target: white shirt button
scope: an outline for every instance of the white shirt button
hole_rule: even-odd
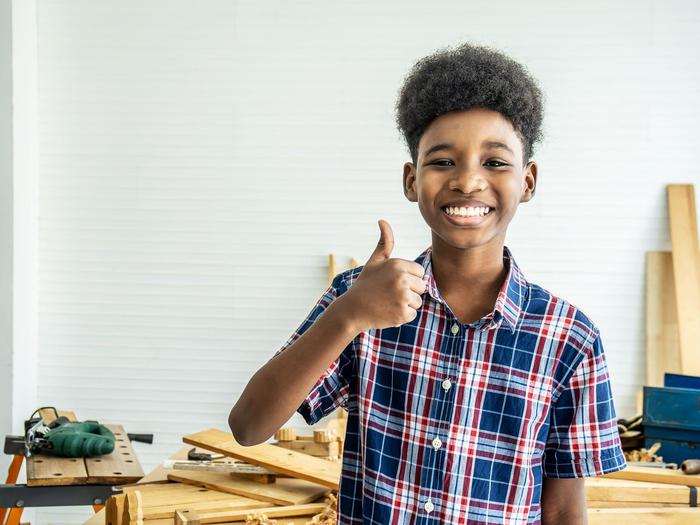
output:
[[[424,504],[424,508],[427,513],[429,513],[433,511],[434,510],[434,506],[431,500],[429,500]]]
[[[445,379],[442,383],[442,386],[443,390],[448,391],[449,391],[452,385],[451,381],[449,379]]]
[[[442,441],[438,438],[437,437],[433,439],[432,444],[435,450],[439,449],[442,445]]]
[[[456,323],[452,325],[451,330],[452,334],[456,334],[458,333],[460,329],[458,324]]]

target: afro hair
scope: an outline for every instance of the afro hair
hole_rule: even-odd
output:
[[[536,82],[524,66],[494,48],[466,43],[453,49],[448,47],[437,51],[419,60],[409,72],[400,91],[396,106],[396,122],[399,130],[405,138],[413,163],[417,162],[419,140],[432,121],[446,112],[481,107],[497,111],[509,120],[521,140],[523,147],[523,166],[531,158],[534,145],[542,140],[543,95]]]

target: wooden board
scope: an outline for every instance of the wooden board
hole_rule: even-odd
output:
[[[162,481],[167,482],[167,473],[171,471],[159,465],[140,480],[137,486],[140,487],[149,483],[156,483]],[[83,525],[105,525],[106,521],[106,510],[104,509],[98,512],[85,521]],[[187,458],[187,452],[192,448],[188,446],[180,449],[171,456],[170,459],[179,460],[183,460]],[[173,519],[166,521],[167,525],[172,525],[175,521]],[[155,520],[147,525],[158,525]],[[122,487],[123,490],[129,488],[127,487]]]
[[[234,495],[223,495],[228,497],[228,499],[219,499],[208,501],[202,501],[186,503],[174,503],[153,507],[142,507],[141,515],[143,520],[148,520],[174,518],[174,514],[179,510],[187,510],[198,513],[223,512],[234,510],[247,510],[252,513],[259,508],[265,508],[269,506],[268,502],[257,501],[249,498],[240,498],[236,501]],[[125,520],[127,524],[134,519],[133,511],[129,505],[127,505],[125,515]]]
[[[650,386],[663,386],[663,377],[665,372],[676,373],[682,373],[680,350],[678,338],[678,327],[676,299],[674,284],[673,263],[671,252],[646,252],[646,357],[647,379],[646,384]]]
[[[686,184],[672,184],[667,187],[669,222],[672,245],[672,253],[679,334],[679,344],[683,374],[700,375],[700,252],[698,238],[694,186]]]
[[[209,523],[227,523],[239,521],[245,521],[247,515],[252,513],[249,511],[242,510],[240,511],[232,511],[212,513],[199,513],[184,511],[177,511],[175,521],[176,525],[197,525]],[[313,515],[321,512],[326,508],[326,504],[322,503],[312,503],[310,504],[288,506],[268,507],[256,510],[254,514],[264,514],[270,518],[278,518]]]
[[[92,458],[67,458],[57,457],[46,454],[36,454],[27,459],[27,486],[46,486],[92,484],[124,484],[136,482],[143,477],[143,471],[136,457],[126,434],[120,425],[104,425],[116,434],[115,449],[111,454]]]
[[[118,485],[136,482],[145,475],[137,459],[127,435],[123,428],[119,425],[104,425],[115,434],[115,449],[111,454],[97,457],[84,459],[89,479],[88,482],[92,484],[113,484]]]
[[[679,470],[675,470],[652,467],[628,466],[625,469],[607,474],[603,475],[602,477],[614,479],[622,479],[636,481],[641,481],[699,487],[700,485],[700,474],[692,475],[688,475]]]
[[[587,513],[588,517],[588,525],[605,525],[616,524],[625,525],[629,524],[640,525],[687,525],[700,523],[700,509],[696,508],[626,508],[588,509]]]
[[[51,409],[43,409],[39,411],[39,415],[43,421],[46,426],[53,422],[56,418],[56,412]],[[77,421],[76,415],[73,411],[57,410],[59,418],[60,416],[66,417],[70,421]]]
[[[27,459],[27,486],[45,486],[74,485],[87,484],[89,478],[83,458],[64,458],[56,457],[44,454],[36,454]]]
[[[277,446],[291,450],[307,454],[312,456],[324,458],[330,457],[335,458],[339,457],[339,443],[336,439],[328,443],[315,443],[312,438],[310,439],[297,439],[293,441],[282,442],[278,442]]]
[[[336,490],[338,489],[341,469],[341,464],[307,455],[268,444],[261,444],[249,447],[245,447],[237,443],[230,432],[226,432],[218,429],[212,429],[183,437],[184,442],[214,451],[256,465],[297,478],[311,481]]]
[[[614,505],[623,506],[623,503],[636,503],[646,506],[650,504],[676,504],[690,506],[690,488],[687,486],[606,478],[607,477],[591,477],[585,479],[585,493],[588,504],[595,502],[600,506],[600,502],[610,502]]]
[[[328,488],[304,480],[289,478],[283,478],[271,484],[263,484],[248,480],[235,478],[226,473],[186,471],[176,471],[168,475],[169,480],[208,488],[214,490],[243,496],[280,505],[295,505],[312,502],[328,494]]]

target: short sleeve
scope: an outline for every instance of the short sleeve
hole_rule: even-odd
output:
[[[349,387],[354,368],[353,347],[352,341],[343,351],[334,362],[332,362],[314,385],[305,399],[297,410],[303,417],[308,424],[312,425],[337,408],[346,405],[348,399]],[[325,311],[334,300],[346,290],[344,283],[344,273],[337,275],[326,290],[318,300],[304,320],[277,352],[275,356],[284,351],[303,335]]]
[[[595,476],[624,469],[626,465],[620,442],[607,365],[599,331],[595,329],[592,341],[586,345],[584,357],[576,367],[566,387],[552,406],[550,414],[550,428],[544,454],[543,475],[552,478],[567,478]]]

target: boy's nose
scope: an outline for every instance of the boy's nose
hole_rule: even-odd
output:
[[[465,193],[469,194],[479,190],[484,189],[486,182],[484,177],[477,168],[467,166],[453,171],[453,176],[450,181],[449,185],[450,189],[458,189]]]

